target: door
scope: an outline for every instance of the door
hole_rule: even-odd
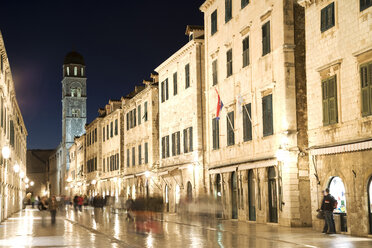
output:
[[[232,215],[232,219],[237,219],[238,215],[237,198],[237,193],[238,195],[237,188],[237,177],[235,172],[232,172],[231,177],[231,197]]]
[[[218,218],[222,218],[222,190],[221,179],[221,175],[219,174],[217,174],[216,179],[216,199],[217,203],[216,216]]]
[[[190,202],[191,202],[193,197],[192,196],[192,185],[190,181],[188,181],[187,186],[187,201]]]
[[[277,195],[276,176],[275,167],[270,167],[268,170],[268,182],[269,210],[269,222],[277,223],[278,221],[277,199]]]
[[[369,214],[369,224],[370,226],[369,233],[372,234],[372,176],[369,181],[368,188],[368,198],[369,206],[368,204]]]
[[[254,221],[256,220],[255,203],[255,186],[254,179],[253,170],[249,170],[248,175],[248,196],[249,214],[249,220]]]
[[[169,212],[169,190],[167,185],[165,185],[165,197],[166,211]]]

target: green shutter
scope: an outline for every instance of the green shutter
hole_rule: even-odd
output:
[[[189,127],[189,152],[193,151],[193,127]]]
[[[328,79],[328,84],[329,106],[328,104],[329,110],[329,123],[332,124],[336,123],[338,122],[337,99],[337,84],[336,77],[335,77]]]
[[[370,111],[370,86],[368,81],[369,77],[368,72],[368,66],[364,66],[360,68],[361,84],[361,95],[362,101],[361,105],[362,109],[362,116],[364,116],[369,115]]]
[[[184,143],[183,141],[184,149],[184,153],[187,153],[188,152],[187,141],[187,129],[184,129],[183,132],[183,139]]]
[[[216,149],[216,119],[214,119],[216,118],[212,119],[212,131],[213,145],[213,149]]]
[[[372,114],[372,64],[371,62],[368,66],[368,77],[369,93],[369,114]]]
[[[322,93],[323,111],[323,124],[325,125],[329,124],[329,115],[328,98],[328,85],[326,80],[322,82]]]

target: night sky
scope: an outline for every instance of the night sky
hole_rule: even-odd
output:
[[[171,0],[155,1],[144,0],[140,1],[100,1],[101,4],[91,4],[95,1],[5,1],[1,2],[0,26],[9,58],[16,89],[16,94],[28,132],[28,149],[44,149],[57,147],[61,139],[61,92],[62,68],[64,56],[73,49],[84,55],[87,71],[87,101],[88,123],[97,117],[97,109],[105,105],[109,99],[118,99],[133,90],[135,85],[140,85],[143,79],[147,79],[153,70],[186,43],[188,39],[185,34],[186,25],[203,25],[203,15],[199,8],[204,0],[177,1]]]

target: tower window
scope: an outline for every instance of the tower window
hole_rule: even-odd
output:
[[[78,88],[77,87],[76,92],[77,97],[81,97],[81,90],[82,89]]]
[[[79,117],[80,113],[79,109],[72,109],[72,117]]]
[[[77,67],[75,65],[74,70],[74,76],[77,76]]]
[[[84,76],[84,70],[85,69],[81,68],[81,76]]]
[[[74,88],[72,89],[71,90],[71,97],[75,97],[76,95],[76,89]]]
[[[66,70],[68,77],[70,74],[69,67],[67,67]]]

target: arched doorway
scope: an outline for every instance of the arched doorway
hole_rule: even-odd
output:
[[[347,232],[347,221],[346,217],[347,213],[346,204],[346,192],[344,184],[341,178],[339,177],[332,177],[330,181],[329,182],[328,186],[330,193],[337,201],[337,207],[338,208],[334,209],[334,214],[339,215],[340,219],[340,231],[343,232]],[[336,229],[337,231],[337,226]]]
[[[254,175],[253,170],[249,170],[248,173],[248,196],[249,214],[249,220],[254,221],[256,220],[255,203],[255,188]]]
[[[372,175],[369,180],[367,191],[368,191],[368,202],[369,204],[368,203],[369,217],[369,224],[370,226],[369,233],[372,234]]]
[[[232,215],[232,219],[237,219],[238,217],[237,199],[237,181],[237,177],[235,172],[232,172],[231,177],[231,197]]]
[[[168,185],[165,185],[165,197],[166,211],[169,212],[169,192]]]
[[[191,202],[193,198],[192,193],[192,185],[190,181],[188,181],[187,184],[187,201],[190,202]]]
[[[179,205],[180,199],[180,186],[177,184],[175,188],[175,209],[177,213]]]
[[[277,191],[276,178],[276,174],[275,167],[269,167],[268,170],[268,182],[269,210],[269,222],[272,222],[277,223],[278,221],[277,199]]]

